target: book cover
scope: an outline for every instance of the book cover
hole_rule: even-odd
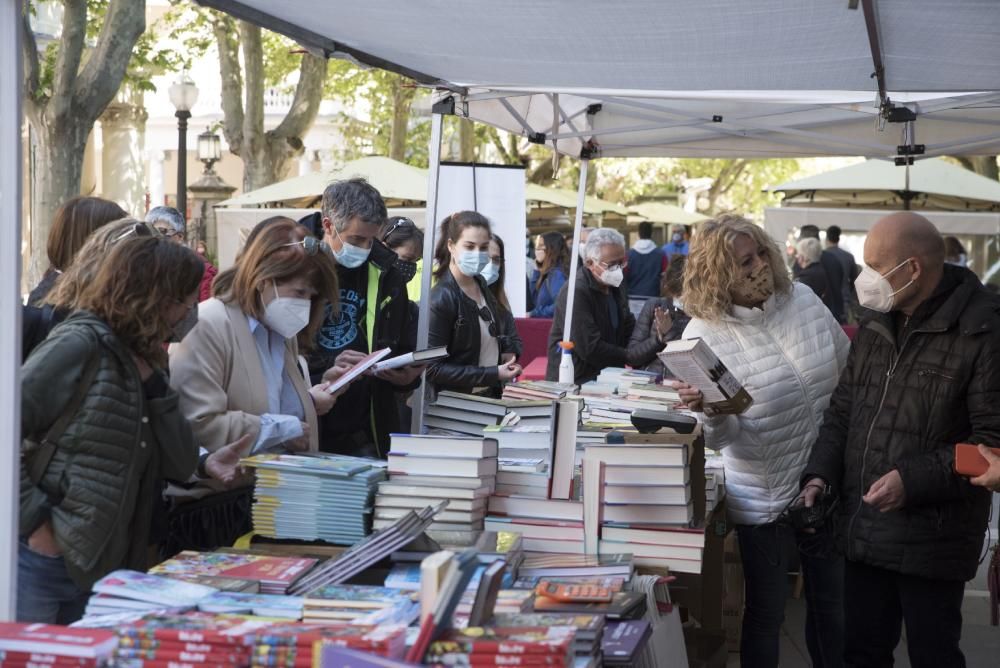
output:
[[[104,577],[93,586],[93,591],[122,598],[149,602],[169,606],[193,606],[208,596],[216,592],[212,587],[184,582],[165,577],[126,570],[118,570]]]
[[[702,339],[694,339],[669,341],[667,347],[657,355],[673,375],[701,391],[704,397],[706,414],[737,414],[745,412],[753,403],[753,399],[740,382]]]
[[[544,597],[536,597],[534,604],[534,612],[560,612],[578,614],[600,614],[610,618],[620,618],[627,617],[634,612],[637,608],[645,603],[645,594],[641,592],[619,592],[614,594],[611,603],[588,602],[564,602]]]
[[[288,586],[297,581],[318,563],[318,559],[291,556],[287,557],[259,555],[244,553],[183,551],[172,558],[154,567],[149,573],[167,575],[202,575],[219,576],[277,584]]]
[[[603,635],[601,642],[601,648],[605,657],[613,657],[617,660],[634,660],[643,649],[651,633],[651,624],[644,620],[625,620],[609,623]]]
[[[79,658],[98,659],[107,657],[118,644],[114,632],[98,629],[83,629],[44,624],[0,623],[0,651],[34,654],[54,654]]]
[[[234,592],[218,592],[201,601],[198,606],[200,611],[212,613],[239,614],[253,614],[258,616],[297,619],[301,619],[304,600],[300,597],[268,594],[254,594]]]
[[[374,609],[392,606],[403,600],[413,600],[407,593],[395,588],[363,585],[340,585],[333,584],[322,586],[307,594],[304,601],[305,606],[310,608],[334,607]]]

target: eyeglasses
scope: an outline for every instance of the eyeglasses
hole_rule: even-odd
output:
[[[620,262],[612,264],[610,264],[600,261],[596,263],[604,269],[609,271],[613,271],[617,269],[626,269],[628,265],[627,259],[625,259]]]
[[[132,235],[146,237],[153,236],[153,232],[147,224],[139,222],[132,225],[125,231],[110,241],[112,245],[116,244]]]
[[[409,226],[416,227],[415,223],[407,217],[399,217],[396,221],[381,238],[381,240],[384,244],[392,234],[400,227]]]
[[[488,331],[491,337],[498,337],[498,331],[494,317],[486,305],[478,308],[479,317],[485,322],[489,323]]]
[[[172,239],[178,237],[182,237],[183,233],[175,229],[168,227],[158,227],[154,226],[153,229],[161,235],[169,239]]]
[[[308,256],[315,256],[320,249],[328,254],[332,255],[332,251],[328,244],[311,236],[303,239],[303,240],[282,245],[282,247],[302,246],[305,252]]]

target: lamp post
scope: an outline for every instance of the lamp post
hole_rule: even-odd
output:
[[[204,174],[214,174],[213,167],[214,163],[221,159],[221,138],[215,133],[209,128],[198,136],[198,141],[197,148],[198,158],[205,166]]]
[[[177,198],[176,207],[183,216],[187,219],[187,179],[186,170],[187,148],[186,141],[187,123],[191,116],[191,110],[198,98],[198,88],[186,72],[182,72],[179,78],[169,89],[169,97],[176,110],[175,115],[178,119],[178,137]]]

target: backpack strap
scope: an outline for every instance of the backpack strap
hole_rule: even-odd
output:
[[[49,429],[40,443],[31,453],[31,460],[28,467],[28,474],[32,483],[36,485],[41,481],[55,453],[58,441],[80,409],[94,381],[99,367],[100,355],[94,355],[88,362],[74,394],[58,418]]]

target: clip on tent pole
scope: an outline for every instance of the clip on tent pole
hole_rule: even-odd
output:
[[[575,372],[573,364],[572,352],[574,345],[572,339],[572,325],[575,296],[576,278],[579,268],[579,246],[584,210],[587,181],[589,158],[581,158],[577,203],[574,226],[573,241],[571,252],[570,273],[568,279],[566,308],[563,332],[563,339],[559,344],[562,350],[558,382],[568,384],[575,384]]]

